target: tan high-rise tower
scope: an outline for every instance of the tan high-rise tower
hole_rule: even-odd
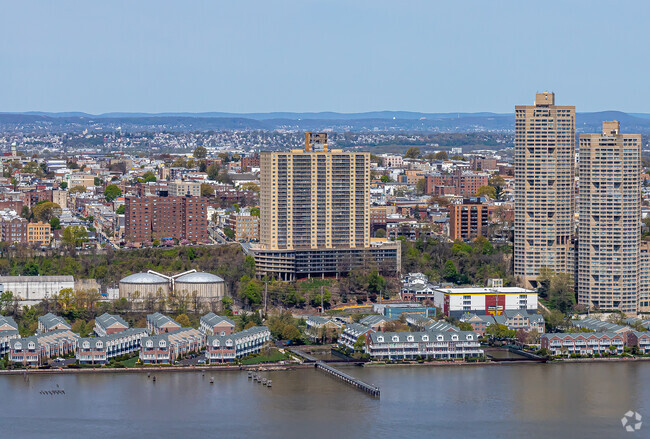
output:
[[[605,121],[601,134],[580,134],[579,162],[578,283],[578,302],[592,308],[621,311],[634,314],[638,311],[640,272],[640,261],[641,181],[640,177],[641,155],[641,134],[621,134],[619,121]]]
[[[553,92],[536,93],[535,105],[529,106],[515,106],[515,226],[514,271],[518,284],[526,288],[537,287],[537,278],[540,268],[547,267],[557,272],[573,273],[571,250],[574,227],[574,198],[575,106],[555,106]]]
[[[254,254],[257,274],[261,276],[271,276],[286,280],[315,276],[338,276],[354,269],[375,266],[386,273],[399,273],[401,264],[400,241],[392,242],[370,237],[370,154],[366,152],[345,152],[340,149],[329,149],[327,133],[313,133],[307,132],[305,136],[305,148],[283,152],[263,152],[260,157],[261,175],[260,214],[260,245],[250,245],[250,251]]]
[[[261,171],[261,228],[260,241],[263,249],[306,249],[348,247],[353,248],[370,247],[370,152],[344,152],[340,149],[329,150],[326,133],[314,133],[306,132],[305,149],[285,152],[263,152],[260,159]]]

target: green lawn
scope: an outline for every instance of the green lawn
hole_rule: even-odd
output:
[[[136,365],[137,360],[138,362],[138,356],[136,356],[134,357],[124,361],[119,362],[119,364],[121,364],[128,368],[134,368]]]
[[[268,363],[281,361],[286,359],[286,356],[277,350],[276,350],[267,356],[261,355],[254,357],[245,359],[240,362],[244,365],[249,365],[263,363]]]

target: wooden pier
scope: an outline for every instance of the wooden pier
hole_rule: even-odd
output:
[[[315,368],[324,371],[348,384],[353,386],[358,389],[363,391],[376,398],[380,398],[380,389],[377,387],[366,383],[334,368],[321,361],[317,361],[315,364]]]

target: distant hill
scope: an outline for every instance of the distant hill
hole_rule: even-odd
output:
[[[22,113],[0,113],[0,132],[77,132],[85,130],[94,131],[113,131],[119,129],[126,131],[171,131],[246,130],[325,130],[362,132],[369,131],[404,132],[479,132],[483,131],[510,132],[514,131],[514,115],[491,113],[426,113],[395,111],[379,111],[363,113],[336,113],[332,112],[310,113],[253,113],[247,114],[225,113],[110,113],[95,115],[77,112],[55,113],[36,112]],[[578,113],[576,119],[577,132],[599,132],[603,120],[620,120],[623,132],[650,134],[650,114],[631,114],[614,111]]]

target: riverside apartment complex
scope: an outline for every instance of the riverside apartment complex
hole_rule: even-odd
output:
[[[542,266],[574,276],[579,303],[593,309],[618,310],[628,314],[647,311],[648,273],[647,252],[641,255],[641,207],[640,203],[641,181],[641,134],[621,134],[618,121],[604,121],[601,134],[580,134],[578,190],[575,181],[575,108],[571,106],[556,106],[553,92],[537,93],[534,106],[515,106],[515,234],[514,273],[519,284],[526,288],[538,287],[537,277]]]
[[[261,172],[260,219],[260,246],[250,246],[255,256],[258,274],[271,274],[289,280],[299,277],[335,275],[372,261],[395,272],[399,266],[399,244],[370,238],[370,152],[345,152],[340,149],[329,149],[327,134],[306,132],[305,147],[285,152],[262,152],[260,159]]]

